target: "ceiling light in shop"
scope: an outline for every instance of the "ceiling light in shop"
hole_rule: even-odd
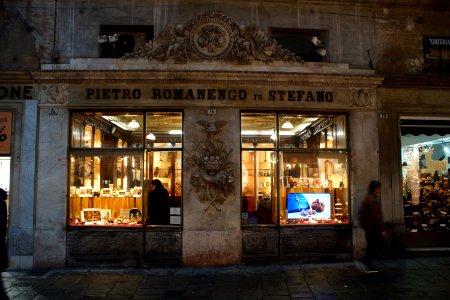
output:
[[[271,140],[276,140],[277,138],[275,130],[273,130],[273,132],[271,136],[270,137]]]
[[[289,120],[287,121],[282,124],[282,128],[285,129],[293,129],[293,125],[292,124]]]
[[[182,134],[182,130],[170,130],[169,133],[171,135],[181,135]]]
[[[154,141],[155,139],[156,141],[156,136],[151,132],[146,135],[146,139]]]
[[[133,120],[129,122],[128,125],[129,128],[135,129],[140,127],[140,124],[135,120]]]

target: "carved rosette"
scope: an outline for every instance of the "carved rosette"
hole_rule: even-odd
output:
[[[68,101],[68,86],[66,85],[44,85],[42,86],[40,103],[43,104],[66,104]]]
[[[218,211],[222,210],[220,206],[226,200],[226,196],[233,192],[234,172],[232,168],[228,167],[229,163],[228,159],[232,151],[226,151],[224,142],[214,136],[220,133],[220,128],[224,126],[227,122],[221,121],[212,122],[204,121],[197,122],[204,127],[203,132],[207,137],[200,141],[196,150],[193,155],[192,161],[194,168],[190,181],[194,190],[199,194],[199,201],[205,204],[204,211],[208,210],[211,207],[213,207]]]
[[[375,104],[375,89],[361,89],[351,88],[348,90],[348,94],[351,102],[351,106],[366,107],[373,107]]]
[[[170,24],[153,40],[147,42],[144,46],[124,55],[123,59],[142,58],[150,60],[154,59],[162,61],[173,59],[175,63],[186,63],[190,61],[219,61],[232,62],[240,64],[246,64],[253,60],[269,63],[273,61],[296,62],[304,62],[301,58],[288,50],[277,44],[276,40],[267,38],[264,32],[255,25],[244,26],[236,23],[219,11],[210,11],[195,16],[185,25],[180,24],[176,25]]]

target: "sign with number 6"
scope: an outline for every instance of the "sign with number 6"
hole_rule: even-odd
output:
[[[11,137],[12,117],[13,116],[12,112],[7,112],[3,111],[2,113],[0,110],[0,155],[10,155],[11,149]]]

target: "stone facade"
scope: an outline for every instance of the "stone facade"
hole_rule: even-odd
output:
[[[0,45],[6,45],[0,55],[0,110],[14,111],[14,127],[10,197],[9,244],[10,266],[14,269],[35,269],[81,266],[138,266],[163,262],[198,266],[236,264],[240,262],[308,259],[347,260],[360,257],[364,247],[363,233],[356,222],[358,206],[370,179],[381,178],[383,184],[382,203],[384,220],[389,229],[389,249],[396,252],[404,251],[402,230],[403,219],[400,174],[399,116],[407,115],[450,117],[448,77],[425,78],[422,43],[423,35],[450,35],[449,8],[436,1],[348,1],[332,4],[328,1],[232,1],[213,3],[202,1],[176,2],[162,5],[160,1],[110,1],[108,5],[67,1],[34,1],[30,4],[14,1],[0,1],[0,21],[4,29],[0,37]],[[131,107],[142,109],[166,108],[183,110],[185,122],[183,168],[183,224],[181,229],[142,232],[138,230],[75,230],[67,227],[68,163],[69,116],[71,110],[92,108],[126,110]],[[350,198],[352,217],[350,225],[301,228],[242,228],[240,220],[240,110],[264,110],[322,112],[345,112],[348,116],[348,136],[350,156]],[[200,122],[206,121],[224,124],[218,137],[231,152],[227,162],[236,179],[220,201],[210,203],[202,201],[190,181],[197,166],[191,162],[199,142],[205,138]],[[155,37],[152,47],[123,59],[99,58],[99,27],[105,25],[153,25]],[[281,46],[273,49],[269,32],[272,28],[313,29],[324,32],[327,53],[322,62],[302,62]],[[169,98],[159,102],[152,98],[153,89],[181,88],[242,90],[245,100],[233,99],[206,101]],[[301,89],[327,92],[333,95],[333,102],[268,100],[269,90],[285,91]],[[210,23],[227,43],[215,46],[210,55],[201,45],[190,44],[185,40],[193,36],[198,37],[203,22]],[[107,96],[88,98],[88,89],[111,89],[116,87],[140,90],[140,99],[113,99]],[[181,25],[185,31],[177,43],[164,44],[163,34],[176,39],[175,29]],[[301,233],[311,242],[307,245],[296,243],[291,237]],[[169,51],[159,57],[156,40]],[[239,39],[239,29],[250,31],[251,37]],[[218,111],[215,116],[208,115],[206,110],[212,106]],[[250,52],[250,44],[258,45],[262,52]],[[314,236],[320,236],[326,243],[315,242]]]

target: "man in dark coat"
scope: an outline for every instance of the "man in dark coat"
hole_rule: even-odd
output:
[[[377,272],[373,265],[373,260],[377,255],[383,245],[385,232],[382,216],[381,206],[378,200],[381,190],[381,182],[374,180],[369,183],[369,190],[361,205],[359,212],[359,221],[361,226],[364,230],[367,244],[363,261],[369,272]]]
[[[163,186],[160,180],[156,179],[151,181],[152,189],[149,195],[148,202],[148,210],[147,225],[169,225],[169,214],[170,216],[169,207],[169,194],[167,190]]]

